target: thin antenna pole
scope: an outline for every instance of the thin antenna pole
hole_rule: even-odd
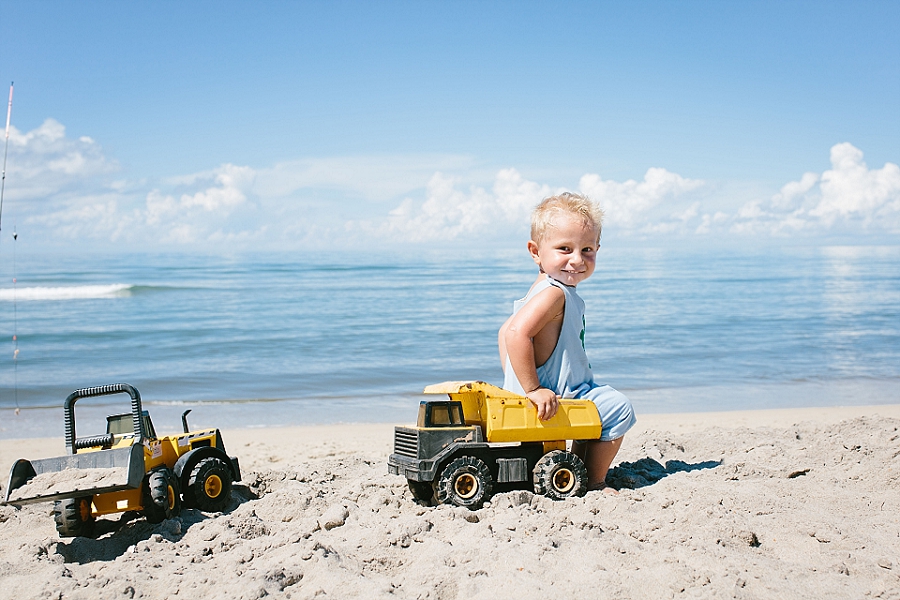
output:
[[[14,82],[11,82],[5,132],[5,142],[4,157],[2,173],[2,180],[0,180],[0,231],[2,231],[2,216],[3,198],[5,190],[5,184],[7,160],[11,114],[13,96]]]

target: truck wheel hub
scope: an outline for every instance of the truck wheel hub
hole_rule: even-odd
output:
[[[210,475],[204,483],[204,491],[209,498],[216,498],[220,495],[223,486],[221,478],[216,475]]]
[[[91,500],[89,499],[81,499],[78,503],[78,509],[80,518],[82,522],[87,522],[91,517],[92,513]]]
[[[576,479],[572,471],[565,468],[561,468],[554,473],[552,479],[555,490],[561,493],[569,492],[575,485]]]
[[[468,473],[463,473],[454,481],[454,490],[459,497],[465,499],[469,499],[476,495],[479,487],[478,482],[475,476]]]

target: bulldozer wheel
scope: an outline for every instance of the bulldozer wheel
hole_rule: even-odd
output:
[[[54,503],[53,513],[57,531],[61,537],[90,537],[93,533],[95,522],[91,506],[92,498],[88,496],[78,498],[61,500]]]
[[[490,473],[484,462],[476,457],[468,456],[463,456],[452,461],[442,470],[435,487],[435,495],[438,501],[442,503],[466,507],[474,510],[480,508],[493,492],[493,481]]]
[[[434,501],[434,488],[430,482],[422,482],[408,479],[408,486],[416,502],[425,506],[431,506]]]
[[[536,464],[533,473],[533,480],[535,493],[544,495],[554,500],[560,500],[584,495],[587,490],[587,471],[583,461],[573,453],[561,450],[554,450],[544,455]]]
[[[221,458],[211,457],[200,461],[192,470],[185,493],[185,500],[191,506],[207,512],[223,512],[231,500],[232,477],[230,468]]]
[[[177,478],[169,468],[163,468],[150,472],[144,494],[144,514],[149,523],[159,523],[166,519],[177,516],[181,510],[181,500],[180,487]]]

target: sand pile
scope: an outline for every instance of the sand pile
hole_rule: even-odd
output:
[[[128,472],[126,468],[115,467],[108,468],[65,469],[59,471],[38,474],[29,480],[26,484],[15,489],[10,495],[10,503],[22,499],[33,498],[55,494],[98,489],[126,485],[128,481]]]
[[[831,424],[805,422],[785,428],[707,427],[691,432],[644,430],[628,437],[609,481],[623,490],[617,498],[596,491],[576,500],[554,502],[524,491],[501,494],[476,512],[449,506],[421,507],[414,503],[403,479],[385,473],[389,441],[370,445],[332,440],[301,450],[271,441],[231,443],[230,451],[240,457],[245,470],[244,484],[236,486],[231,507],[221,515],[185,510],[180,517],[152,526],[139,519],[124,523],[104,522],[99,539],[58,539],[47,504],[0,508],[0,596],[7,598],[328,598],[615,598],[900,598],[900,418],[862,417]]]

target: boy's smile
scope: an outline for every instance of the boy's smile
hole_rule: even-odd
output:
[[[552,226],[547,228],[546,232],[540,242],[528,241],[528,247],[533,259],[543,272],[554,279],[568,286],[574,286],[590,277],[595,268],[596,254],[599,243],[599,234],[596,228],[573,215],[562,213],[555,217]]]

